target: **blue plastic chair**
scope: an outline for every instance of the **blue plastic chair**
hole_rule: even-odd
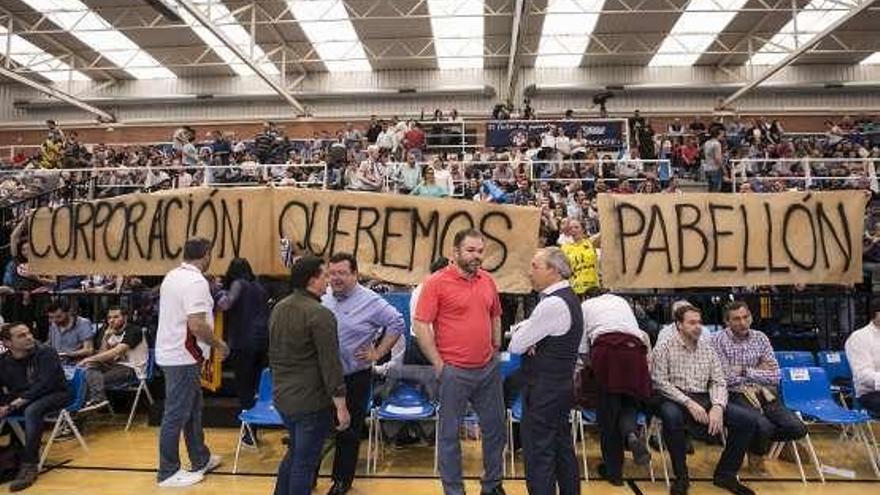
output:
[[[817,365],[813,353],[812,352],[806,351],[776,351],[774,354],[780,367],[780,368],[793,367],[809,367]]]
[[[861,411],[851,410],[846,409],[835,402],[831,394],[829,382],[825,370],[819,367],[811,367],[782,368],[781,392],[785,406],[797,413],[800,417],[814,423],[821,423],[854,428],[856,437],[861,439],[868,452],[870,461],[876,475],[880,478],[880,467],[877,462],[874,451],[866,431],[869,419],[868,415]],[[824,475],[808,434],[805,438],[807,445],[820,478],[824,483]]]
[[[241,423],[239,438],[236,450],[233,470],[233,474],[237,473],[237,467],[242,445],[243,437],[246,431],[256,444],[256,437],[251,427],[253,426],[274,427],[284,427],[284,422],[275,407],[273,401],[273,380],[270,368],[265,368],[261,374],[258,390],[257,400],[252,408],[242,411],[238,417]]]
[[[407,381],[400,381],[380,406],[370,408],[369,427],[368,431],[367,474],[377,472],[379,458],[382,451],[382,444],[381,421],[417,422],[429,420],[435,420],[434,463],[434,470],[435,474],[438,468],[437,431],[439,426],[438,422],[437,409],[417,387]]]
[[[501,353],[500,362],[500,371],[503,379],[508,378],[521,368],[522,363],[522,359],[521,355],[512,353],[506,351]]]
[[[821,351],[817,353],[817,359],[819,366],[825,370],[828,379],[831,383],[831,389],[841,395],[842,402],[846,396],[851,396],[853,391],[852,382],[852,372],[845,353],[840,351]],[[841,384],[835,386],[835,381]]]

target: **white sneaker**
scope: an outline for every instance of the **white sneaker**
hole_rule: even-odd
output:
[[[193,473],[198,473],[202,475],[209,473],[214,470],[222,464],[222,457],[219,455],[211,455],[209,460],[205,467],[197,471],[193,471]]]
[[[180,487],[186,487],[191,486],[203,481],[204,477],[203,473],[199,471],[192,472],[181,469],[168,478],[158,483],[158,486],[163,488]]]

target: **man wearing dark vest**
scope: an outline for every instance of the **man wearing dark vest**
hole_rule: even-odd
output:
[[[580,494],[579,474],[570,431],[569,416],[573,403],[573,375],[583,328],[583,318],[578,297],[567,282],[572,272],[567,256],[558,248],[552,247],[539,250],[531,261],[530,276],[534,289],[540,293],[541,299],[528,319],[514,326],[512,339],[508,349],[511,353],[523,354],[523,372],[526,382],[523,388],[523,414],[521,429],[528,491],[530,495],[551,495],[557,492],[561,495]]]

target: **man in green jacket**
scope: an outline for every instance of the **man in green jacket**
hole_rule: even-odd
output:
[[[291,270],[291,285],[293,292],[275,306],[270,321],[269,359],[274,381],[274,403],[286,425],[290,436],[288,451],[279,467],[275,495],[310,495],[317,469],[322,446],[333,421],[335,406],[336,430],[344,430],[349,427],[350,419],[345,400],[345,389],[338,348],[336,321],[332,313],[321,305],[320,298],[326,291],[327,283],[326,267],[321,259],[313,256],[305,256],[294,263]]]

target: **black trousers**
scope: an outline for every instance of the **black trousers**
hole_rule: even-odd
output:
[[[621,394],[610,394],[600,388],[597,398],[596,410],[597,414],[597,421],[600,432],[600,442],[602,455],[608,477],[611,480],[621,479],[626,439],[629,434],[636,432],[638,411],[640,407],[640,401],[632,397]]]
[[[758,414],[756,431],[749,448],[749,453],[762,456],[767,454],[773,442],[783,442],[796,440],[804,437],[807,433],[806,425],[799,419],[795,413],[785,407],[779,400],[778,400],[764,406],[762,412],[755,410]],[[753,408],[745,397],[741,393],[733,392],[729,396],[729,402],[739,405],[745,408]]]
[[[537,376],[529,377],[523,389],[523,416],[520,428],[522,438],[528,493],[532,495],[555,495],[558,491],[559,495],[575,495],[580,494],[579,472],[573,446],[569,419],[573,401],[573,384],[571,375],[563,376]]]
[[[759,413],[754,408],[746,408],[734,403],[728,403],[724,413],[723,421],[727,431],[727,441],[714,473],[714,477],[724,477],[735,476],[739,470],[756,431]],[[686,431],[698,431],[707,434],[707,426],[698,424],[684,406],[667,399],[661,399],[657,401],[655,413],[661,418],[663,425],[663,438],[670,456],[674,474],[677,479],[689,479],[686,461]],[[690,398],[698,403],[708,411],[711,406],[708,394],[689,394]]]
[[[268,364],[267,350],[245,349],[235,349],[233,359],[233,367],[235,376],[236,388],[236,392],[238,396],[241,410],[245,410],[250,409],[254,405],[262,371]]]
[[[862,407],[868,411],[872,416],[876,417],[880,417],[880,391],[876,392],[870,392],[865,394],[858,398],[860,403]]]
[[[371,387],[371,376],[372,370],[368,369],[344,376],[346,391],[346,403],[351,419],[350,426],[345,430],[335,432],[335,452],[332,479],[338,483],[349,485],[353,482],[357,465],[359,450]]]

